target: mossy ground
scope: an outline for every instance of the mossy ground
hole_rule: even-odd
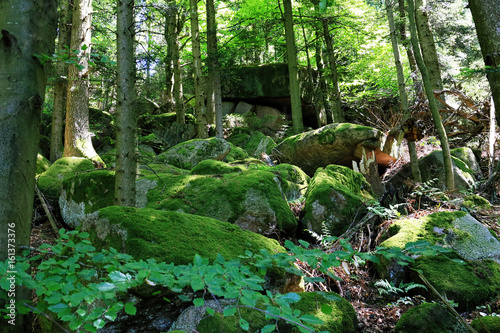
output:
[[[448,333],[452,332],[461,333],[466,333],[467,331],[449,312],[440,305],[436,303],[425,303],[411,309],[404,314],[397,323],[395,330],[396,333],[407,333],[411,332],[430,333]]]
[[[111,206],[97,212],[99,218],[92,223],[90,219],[84,224],[83,229],[90,233],[93,244],[97,247],[112,247],[118,250],[124,250],[136,259],[144,259],[153,258],[159,261],[172,262],[176,264],[186,264],[191,263],[195,254],[214,261],[219,253],[228,260],[235,259],[248,250],[258,254],[261,248],[266,250],[270,253],[282,252],[283,248],[276,241],[248,231],[243,230],[237,226],[205,217],[169,211]]]
[[[486,317],[482,317],[474,319],[471,324],[472,328],[473,328],[479,333],[487,333],[500,332],[500,317],[496,316],[484,316]]]
[[[324,321],[324,324],[314,326],[316,331],[328,331],[334,333],[349,333],[357,331],[357,318],[353,307],[348,301],[342,298],[338,294],[331,292],[303,292],[298,294],[301,298],[299,302],[295,303],[291,306],[293,310],[298,310],[303,314],[313,315]],[[239,316],[224,317],[220,314],[216,314],[201,321],[197,328],[198,332],[222,332],[235,333],[246,332],[239,326]],[[260,332],[261,328],[268,324],[273,324],[275,320],[266,319],[264,314],[260,311],[242,307],[240,310],[241,317],[248,321],[250,325],[248,332]],[[299,332],[297,328],[280,319],[278,326],[280,332],[292,333]],[[329,305],[332,309],[332,313],[327,315],[321,311],[322,305]]]

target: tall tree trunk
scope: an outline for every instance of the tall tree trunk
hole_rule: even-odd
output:
[[[92,146],[91,135],[89,128],[89,66],[88,61],[90,56],[91,32],[92,0],[75,0],[74,2],[71,44],[71,50],[82,50],[79,54],[78,67],[72,64],[69,68],[65,136],[64,157],[85,157],[103,163]]]
[[[441,145],[443,156],[446,180],[446,188],[451,191],[455,189],[454,182],[454,177],[452,161],[447,135],[441,120],[437,103],[427,69],[421,55],[417,35],[415,19],[415,8],[413,0],[407,0],[411,37],[411,41],[416,61],[421,73],[425,91],[428,98],[434,124],[438,133]]]
[[[427,0],[415,0],[415,17],[420,47],[424,63],[427,68],[433,91],[439,91],[443,90],[443,86],[440,67],[436,47],[432,30],[429,22]],[[443,108],[444,106],[438,101],[438,107]]]
[[[165,62],[165,88],[164,101],[170,108],[174,106],[173,89],[173,46],[171,45],[171,41],[170,36],[175,33],[176,26],[175,24],[176,20],[176,16],[174,7],[169,4],[165,15],[165,29],[164,33],[167,46],[166,54],[164,62]]]
[[[117,7],[117,101],[116,124],[116,163],[115,186],[115,205],[134,207],[136,200],[136,172],[137,166],[136,143],[137,118],[134,107],[134,103],[136,99],[135,86],[134,34],[135,36],[134,15],[134,0],[118,0]]]
[[[62,157],[64,144],[63,140],[64,120],[64,116],[66,111],[67,95],[67,87],[68,65],[63,61],[58,61],[55,66],[54,102],[53,107],[51,130],[50,157],[50,161],[53,162],[61,157]],[[57,53],[61,55],[65,52],[69,52],[71,41],[71,32],[72,14],[73,0],[60,1],[60,14]]]
[[[390,35],[396,69],[398,82],[398,87],[401,106],[403,113],[403,122],[404,122],[411,117],[408,102],[408,97],[406,92],[405,79],[403,70],[403,66],[400,59],[399,47],[397,39],[397,35],[392,5],[391,0],[385,0],[387,14],[390,31]],[[415,146],[415,141],[411,140],[408,140],[408,145],[410,156],[410,164],[412,171],[413,179],[417,182],[421,182],[421,175],[418,163],[418,159]]]
[[[490,67],[496,71],[489,71],[487,76],[491,90],[496,110],[496,121],[500,126],[500,6],[497,0],[469,0],[469,5],[473,18],[475,24],[479,42],[485,65]]]
[[[21,246],[30,246],[31,221],[34,195],[36,162],[39,145],[39,133],[43,100],[45,95],[46,73],[44,66],[32,55],[53,54],[57,22],[56,18],[57,2],[50,0],[2,0],[0,6],[0,157],[0,261],[7,262],[8,275],[16,270],[14,255],[21,255]],[[13,311],[7,320],[0,316],[0,332],[15,332],[20,333],[32,331],[27,315],[22,315],[18,312],[23,303],[31,299],[30,290],[20,286],[15,280],[13,291],[7,294],[7,304],[2,301],[0,305],[4,310],[8,305]]]
[[[329,29],[328,21],[323,18],[322,22],[324,38],[325,41],[331,75],[331,79],[333,84],[333,96],[334,100],[333,113],[333,121],[337,123],[345,122],[345,116],[342,110],[341,98],[340,93],[336,62],[336,59],[333,47],[332,38],[330,34]]]
[[[217,28],[215,11],[214,0],[206,0],[207,24],[207,59],[209,74],[207,86],[207,96],[209,101],[208,106],[208,113],[215,115],[216,131],[216,136],[222,138],[223,136],[222,102],[221,94],[220,75],[220,65],[218,59],[217,32]]]
[[[295,39],[293,25],[292,7],[291,0],[283,0],[284,10],[285,35],[286,41],[287,59],[288,63],[291,105],[292,110],[292,124],[294,133],[299,133],[303,131],[302,109],[298,73],[298,68],[296,54]]]
[[[195,105],[194,114],[197,121],[197,136],[200,138],[204,138],[208,137],[205,118],[203,110],[204,106],[202,81],[201,52],[199,30],[198,9],[197,0],[190,0],[190,9],[191,31],[191,36],[193,59],[194,77]]]

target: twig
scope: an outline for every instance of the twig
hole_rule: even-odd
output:
[[[67,330],[62,326],[55,320],[52,317],[36,308],[26,303],[23,303],[23,305],[27,307],[33,309],[31,310],[35,311],[44,316],[49,320],[56,324],[60,329],[67,333],[71,333],[71,332]]]
[[[444,304],[449,311],[455,316],[457,320],[465,326],[469,332],[474,333],[479,333],[469,325],[460,315],[449,303],[430,283],[423,275],[420,271],[416,270],[415,270],[420,278],[427,286]]]
[[[44,198],[41,192],[38,187],[39,186],[35,186],[35,190],[40,201],[48,219],[50,223],[55,234],[58,235],[59,230],[50,211],[49,210]]]

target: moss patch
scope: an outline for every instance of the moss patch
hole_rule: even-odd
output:
[[[224,159],[225,162],[231,162],[239,160],[243,160],[249,157],[249,154],[243,149],[231,143],[231,150],[227,156]]]
[[[61,186],[64,180],[72,177],[77,173],[94,170],[94,166],[91,160],[83,158],[73,157],[64,157],[55,162],[44,172],[38,177],[38,186],[47,198],[58,198],[60,194]]]
[[[247,250],[258,253],[260,249],[266,249],[269,253],[282,252],[283,248],[276,241],[248,231],[243,230],[237,226],[205,217],[169,211],[112,206],[103,209],[95,213],[83,223],[82,229],[90,233],[92,243],[99,248],[107,248],[111,247],[130,254],[137,259],[146,259],[151,258],[169,263],[182,264],[191,263],[196,253],[205,258],[213,260],[220,254],[227,259],[235,259]]]
[[[210,175],[232,173],[240,173],[248,169],[243,166],[239,165],[233,166],[227,163],[220,161],[209,159],[200,162],[191,170],[190,174],[195,175]]]
[[[36,171],[36,175],[38,175],[46,171],[50,168],[51,164],[49,160],[42,155],[38,153],[37,158]]]
[[[486,317],[482,317],[474,319],[471,324],[472,328],[473,328],[479,333],[487,333],[500,332],[500,317],[496,316],[484,316]]]
[[[425,303],[412,308],[402,315],[395,328],[395,332],[400,333],[416,332],[429,333],[447,333],[454,332],[458,333],[461,332],[466,333],[467,331],[449,312],[440,305],[436,303]]]
[[[488,210],[492,208],[492,207],[489,201],[483,197],[478,195],[469,195],[464,198],[464,202],[461,204],[465,207],[469,209],[483,209]]]

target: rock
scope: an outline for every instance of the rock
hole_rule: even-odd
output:
[[[428,215],[418,219],[401,219],[395,222],[389,229],[390,237],[380,245],[389,248],[393,247],[404,248],[407,243],[423,240],[449,248],[454,252],[445,256],[423,256],[416,259],[411,268],[421,270],[423,274],[440,293],[459,303],[459,309],[470,309],[494,296],[500,287],[500,242],[490,233],[489,229],[463,211],[456,212],[441,212]],[[398,276],[391,271],[391,267],[396,267],[397,272],[402,272],[401,268],[389,263],[382,259],[378,269],[382,276],[389,276],[391,280],[400,280],[407,277],[420,284],[418,276],[403,273]],[[458,259],[467,260],[466,264],[462,265],[449,259]]]
[[[200,162],[191,170],[190,175],[211,175],[233,173],[240,173],[247,170],[244,166],[238,165],[233,166],[227,163],[215,160],[208,159]]]
[[[290,164],[283,163],[271,168],[281,176],[281,184],[280,186],[284,195],[289,202],[297,200],[305,196],[310,180],[310,177],[298,167]]]
[[[247,159],[249,155],[245,150],[230,143],[231,145],[231,150],[227,156],[224,159],[225,162],[230,162]]]
[[[201,306],[191,306],[182,312],[181,314],[174,323],[171,328],[173,330],[181,330],[185,332],[195,332],[197,327],[204,317],[206,313],[207,308],[211,308],[217,312],[222,312],[224,308],[236,304],[235,300],[229,299],[230,300],[223,299],[219,300],[211,300],[205,301],[205,304]]]
[[[273,149],[276,147],[276,144],[272,138],[263,134],[263,133],[242,128],[238,128],[233,131],[233,133],[227,140],[234,145],[242,148],[251,156],[256,157],[260,157],[261,153],[271,154]]]
[[[225,101],[223,102],[222,103],[222,113],[223,117],[229,114],[233,113],[237,103],[229,101]]]
[[[137,150],[137,159],[139,164],[147,164],[152,163],[156,155],[154,151],[150,146],[146,145],[140,145]],[[116,154],[116,149],[112,149],[100,155],[102,159],[105,163],[107,167],[111,168],[115,168]]]
[[[462,324],[457,321],[455,317],[439,304],[435,303],[423,303],[423,304],[413,307],[401,316],[396,325],[395,330],[396,333],[420,332],[423,333],[433,332],[452,333],[467,333],[468,331]]]
[[[279,161],[299,166],[303,170],[310,176],[314,175],[317,168],[333,164],[352,166],[352,160],[358,160],[362,158],[359,155],[361,151],[360,147],[363,147],[369,151],[373,150],[380,149],[380,143],[383,133],[376,129],[349,123],[338,123],[324,126],[318,129],[296,135],[289,137],[277,146],[275,155]]]
[[[255,115],[252,117],[247,117],[247,122],[249,125],[250,129],[262,131],[267,129],[275,132],[281,129],[285,122],[285,118],[278,109],[271,107],[267,106],[257,105],[255,108]]]
[[[450,151],[451,155],[459,159],[465,163],[466,165],[472,172],[475,177],[476,178],[482,174],[482,172],[479,164],[477,161],[476,157],[471,149],[467,147],[462,147],[464,148],[459,148],[451,149]]]
[[[469,195],[465,197],[464,196],[464,200],[461,205],[467,209],[470,210],[475,210],[479,209],[484,210],[488,210],[492,209],[492,205],[491,204],[488,200],[481,196],[475,194],[473,195]]]
[[[54,162],[48,169],[39,176],[37,185],[45,196],[50,199],[55,199],[59,198],[63,181],[72,177],[78,173],[94,170],[94,165],[92,161],[88,159],[75,157],[64,157]]]
[[[180,168],[191,169],[202,160],[209,159],[222,160],[229,154],[231,147],[229,143],[223,139],[217,138],[211,138],[207,139],[195,139],[178,144],[165,152],[155,157],[155,163],[164,163],[173,165]]]
[[[329,233],[333,236],[339,236],[351,224],[356,213],[363,207],[363,203],[374,199],[371,192],[371,187],[366,181],[363,175],[343,166],[335,165],[330,165],[325,168],[318,168],[310,183],[309,187],[306,193],[306,200],[304,210],[305,214],[303,220],[304,227],[318,234],[323,234],[323,228],[326,227]]]
[[[272,172],[264,170],[250,170],[246,172],[218,173],[214,175],[156,175],[146,177],[152,181],[158,181],[158,185],[147,193],[148,201],[147,207],[156,209],[177,211],[209,217],[236,224],[244,229],[266,235],[270,235],[280,231],[293,232],[297,226],[297,222],[280,190],[280,179]],[[228,165],[224,166],[210,161],[203,164],[205,171],[201,167],[193,172],[207,172],[211,170],[238,171]]]
[[[46,171],[50,168],[51,164],[49,160],[42,155],[38,153],[37,158],[36,171],[36,175],[39,175]]]
[[[253,111],[255,107],[255,106],[245,102],[240,101],[236,106],[233,112],[233,113],[241,115],[245,115]]]
[[[167,149],[185,141],[194,139],[196,136],[196,120],[193,115],[187,113],[185,117],[186,123],[180,123],[176,122],[176,112],[169,112],[155,115],[153,114],[144,114],[138,118],[138,125],[144,138],[154,134],[156,137],[153,143],[158,142],[158,140],[163,149]],[[149,138],[149,140],[141,140],[142,144],[147,144],[154,138]]]
[[[195,253],[212,261],[216,259],[218,254],[222,255],[226,260],[236,259],[248,250],[258,254],[261,249],[265,249],[270,253],[283,252],[282,248],[277,241],[265,237],[242,229],[232,224],[219,221],[206,217],[171,211],[163,211],[145,208],[135,208],[115,206],[111,206],[102,209],[90,215],[82,224],[82,231],[87,231],[90,235],[90,240],[97,249],[112,247],[122,252],[130,254],[137,260],[141,259],[146,260],[152,258],[162,262],[178,264],[185,264],[192,263]]]
[[[340,333],[357,332],[357,320],[356,313],[352,305],[346,300],[342,298],[337,294],[332,292],[302,292],[297,294],[300,298],[299,302],[291,304],[292,310],[300,310],[301,315],[313,315],[322,320],[323,324],[313,326],[316,332],[325,331]],[[239,319],[238,315],[225,317],[218,308],[216,313],[201,320],[196,329],[199,332],[220,332],[223,328],[223,331],[229,333],[244,332],[239,325]],[[254,333],[259,332],[265,325],[274,325],[277,319],[266,319],[263,312],[256,310],[243,307],[239,309],[242,318],[246,320],[250,325],[248,332]],[[286,322],[280,319],[278,323],[279,332],[286,333],[296,332],[297,328]],[[327,315],[321,311],[322,305],[327,305],[332,308],[332,313]],[[266,308],[262,305],[256,305],[261,308]]]
[[[478,333],[485,333],[500,332],[500,317],[496,316],[488,315],[490,316],[479,317],[473,320],[471,324],[471,327],[475,329]]]

